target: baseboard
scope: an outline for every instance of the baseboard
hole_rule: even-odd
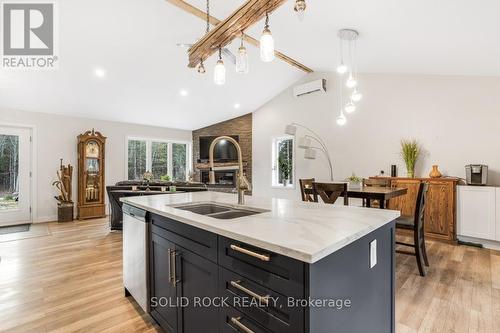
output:
[[[33,223],[40,223],[53,222],[58,220],[57,215],[52,215],[54,216],[47,216],[34,218]]]
[[[471,243],[480,244],[485,248],[500,251],[500,243],[499,241],[487,240],[478,238],[463,236],[457,236],[460,241]]]

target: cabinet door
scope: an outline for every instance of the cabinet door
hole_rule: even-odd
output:
[[[181,247],[177,247],[175,272],[178,282],[179,294],[186,302],[187,306],[180,307],[182,322],[179,326],[178,333],[215,333],[219,332],[219,316],[217,304],[211,303],[218,300],[218,266],[214,263]]]
[[[415,212],[416,199],[417,197],[420,181],[421,180],[409,179],[394,179],[391,183],[391,187],[396,188],[407,188],[407,194],[393,199],[389,200],[388,208],[394,210],[399,210],[402,216],[414,216]]]
[[[500,241],[500,188],[496,188],[496,207],[495,211],[496,219],[496,240],[499,241]]]
[[[171,252],[175,250],[175,244],[153,233],[152,236],[150,255],[151,261],[151,296],[152,300],[151,305],[151,314],[159,323],[166,332],[170,333],[174,333],[178,332],[178,311],[176,306],[172,306],[173,302],[177,302],[177,287],[174,286],[171,278],[174,264],[171,260]]]
[[[458,186],[458,214],[457,218],[458,234],[462,236],[466,236],[492,240],[496,239],[495,230],[495,200],[496,196],[495,192],[496,188],[488,187]]]
[[[454,238],[454,188],[454,184],[450,182],[445,182],[433,181],[429,183],[427,195],[426,197],[425,210],[424,226],[426,234],[432,235],[441,238],[451,240]]]

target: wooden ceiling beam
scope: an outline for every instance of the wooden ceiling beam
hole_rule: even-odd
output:
[[[199,18],[206,21],[206,12],[205,12],[182,0],[165,0],[169,3]],[[307,73],[313,72],[313,70],[297,61],[278,51],[275,51],[275,56],[280,59],[301,70]],[[243,39],[248,43],[257,47],[260,47],[260,42],[256,39],[248,35],[244,34]],[[210,24],[216,26],[216,28],[220,25],[221,21],[213,16],[209,16],[209,20]],[[224,46],[234,39],[241,36],[240,31],[246,30],[245,29],[241,30],[237,30],[237,34],[230,41],[223,45]],[[188,66],[191,67],[196,66],[199,62],[200,57],[194,62],[194,66]],[[217,45],[210,55],[217,51],[218,45]],[[260,18],[254,22],[254,23],[261,19],[265,14],[265,10]],[[206,35],[197,44],[204,40],[208,35]],[[204,59],[209,58],[206,55]]]

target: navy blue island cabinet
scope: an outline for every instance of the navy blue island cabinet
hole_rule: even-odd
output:
[[[150,248],[150,277],[151,315],[166,333],[343,333],[395,333],[394,242],[394,222],[389,223],[312,264],[301,261],[212,233],[156,214],[149,214],[151,226]]]

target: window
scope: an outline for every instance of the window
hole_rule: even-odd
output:
[[[146,141],[132,140],[128,140],[128,180],[135,180],[142,179],[142,175],[146,172]]]
[[[153,174],[153,180],[164,180],[169,179],[177,181],[186,181],[190,170],[191,152],[191,143],[161,140],[134,138],[127,138],[127,170],[128,180],[142,180],[144,172],[149,171]]]
[[[187,158],[187,144],[176,143],[172,143],[172,179],[177,180],[186,180],[187,161],[186,156]]]
[[[274,139],[272,148],[273,156],[273,169],[272,186],[281,186],[290,188],[294,188],[295,184],[294,175],[295,168],[294,161],[294,138],[289,136],[284,137],[279,137]]]

